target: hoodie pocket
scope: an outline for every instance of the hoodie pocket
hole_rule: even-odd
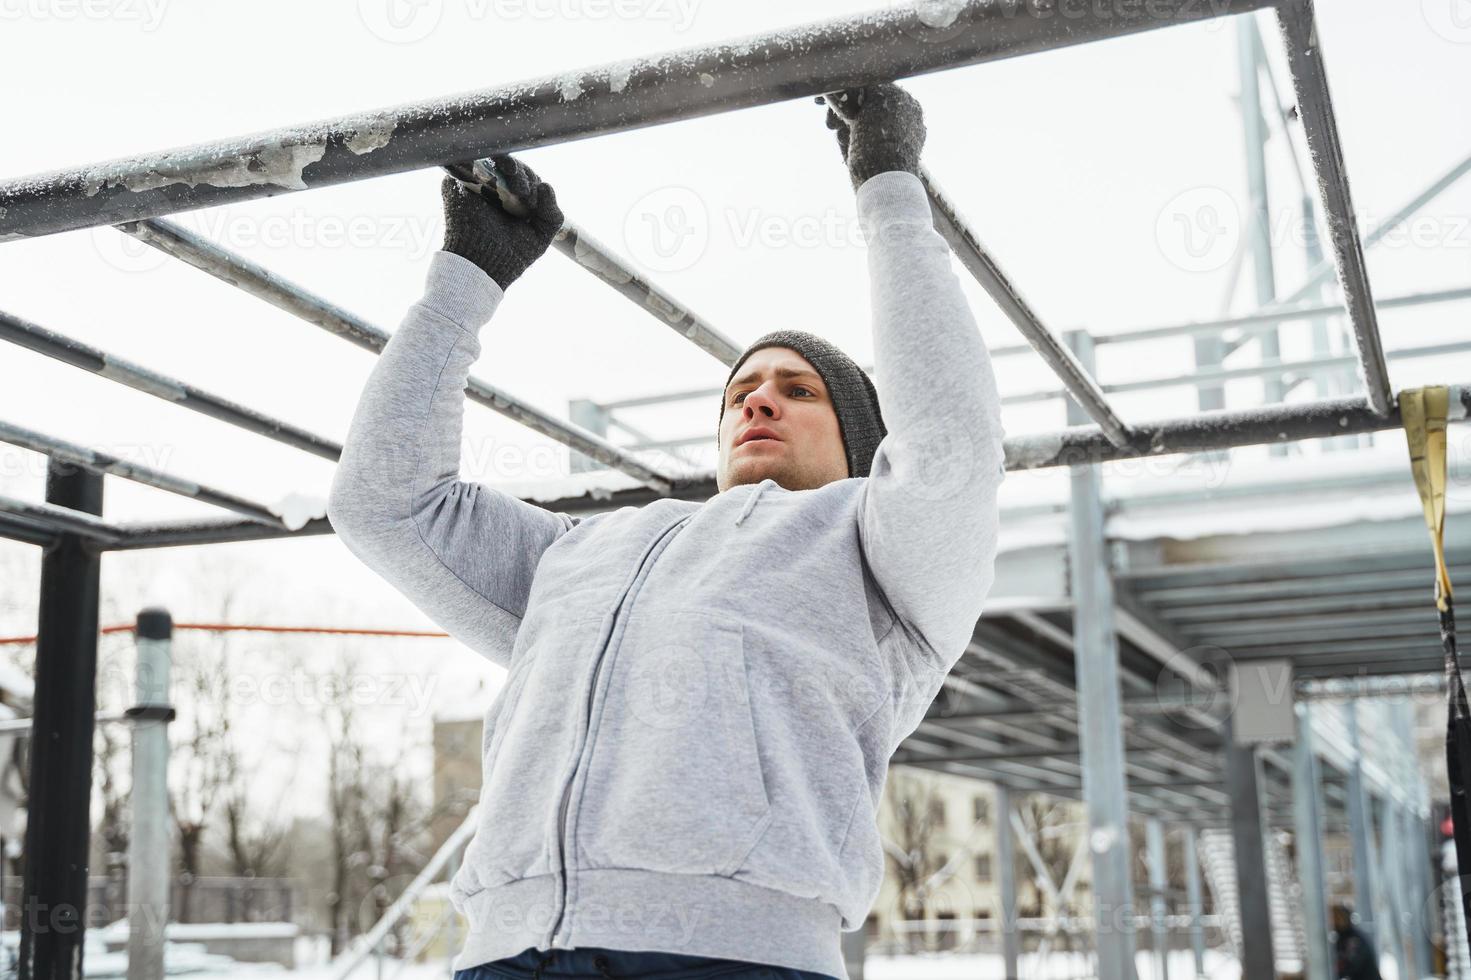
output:
[[[705,611],[660,612],[652,621],[632,621],[610,664],[605,695],[595,713],[594,739],[579,796],[575,835],[583,868],[629,867],[675,873],[733,875],[773,820],[755,732],[739,620]]]

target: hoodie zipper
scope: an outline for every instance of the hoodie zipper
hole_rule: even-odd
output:
[[[570,842],[567,838],[567,812],[571,793],[587,745],[591,739],[591,715],[599,678],[609,645],[618,628],[618,620],[627,607],[631,605],[636,591],[631,583],[616,608],[607,641],[599,652],[588,687],[585,720],[587,729],[559,803],[558,828],[559,863],[561,867],[560,906],[551,931],[550,946],[554,947],[566,913],[569,875],[567,860]],[[659,544],[691,519],[692,515],[681,519],[663,530],[634,573],[633,579],[636,583],[646,564],[651,565],[663,551]]]

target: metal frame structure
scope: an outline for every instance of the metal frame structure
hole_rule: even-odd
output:
[[[1314,777],[1313,757],[1349,772],[1349,790],[1322,782],[1323,803],[1338,805],[1363,832],[1363,801],[1372,793],[1402,813],[1422,814],[1422,803],[1315,710],[1302,716],[1313,745],[1306,760],[1235,745],[1227,727],[1193,702],[1151,707],[1141,700],[1165,670],[1177,672],[1190,690],[1211,688],[1210,662],[1184,653],[1199,646],[1201,619],[1168,621],[1138,601],[1145,578],[1110,555],[1096,463],[1378,431],[1399,426],[1363,252],[1392,222],[1364,239],[1358,233],[1311,0],[1158,0],[1109,8],[1050,0],[972,0],[891,11],[452,97],[0,183],[0,243],[107,224],[367,350],[381,352],[389,334],[258,265],[162,218],[169,214],[429,167],[850,88],[1217,17],[1271,9],[1277,15],[1332,254],[1296,291],[1276,300],[1258,288],[1263,308],[1245,318],[1153,328],[1107,337],[1057,333],[1041,322],[926,169],[922,174],[937,225],[964,266],[1022,333],[1027,346],[998,348],[996,357],[1035,351],[1054,370],[1063,388],[1012,401],[1070,395],[1068,429],[1007,440],[1007,468],[1072,467],[1071,586],[1057,602],[1001,603],[981,621],[939,704],[892,761],[995,780],[1010,792],[1036,791],[1087,800],[1093,827],[1094,889],[1099,908],[1132,907],[1126,834],[1119,834],[1129,812],[1184,821],[1193,843],[1195,828],[1235,823],[1238,847],[1260,849],[1261,823],[1277,821]],[[46,504],[0,498],[0,535],[47,548],[41,635],[47,662],[94,663],[96,633],[75,628],[96,616],[96,567],[103,551],[329,533],[325,518],[293,530],[261,504],[14,425],[0,425],[0,439],[51,457]],[[1268,343],[1261,366],[1109,386],[1098,383],[1092,368],[1093,347],[1170,336],[1265,336],[1288,320],[1315,320],[1341,311],[1314,298],[1329,274],[1337,276],[1356,347],[1353,361],[1282,362]],[[0,338],[318,456],[337,459],[338,444],[2,312]],[[567,512],[641,504],[663,496],[705,500],[716,492],[713,473],[690,478],[665,472],[595,431],[551,416],[482,381],[472,378],[467,397],[634,479],[636,486],[540,503]],[[1143,386],[1216,384],[1235,377],[1265,377],[1284,394],[1298,376],[1356,367],[1362,393],[1158,421],[1125,421],[1107,395]],[[557,237],[557,249],[723,363],[732,363],[740,347],[570,222]],[[132,479],[232,511],[229,519],[116,524],[98,518],[103,473]],[[66,733],[76,758],[55,766],[57,789],[38,792],[31,815],[65,812],[87,777],[86,732]],[[81,938],[28,934],[23,976],[62,977]],[[1132,976],[1133,929],[1098,934],[1099,975],[1110,980]],[[38,677],[37,732],[46,730],[42,706],[91,697],[90,674]],[[1471,290],[1458,288],[1382,301],[1382,307],[1465,299]],[[76,840],[52,841],[33,818],[46,861],[79,854]],[[1470,159],[1406,207],[1412,210],[1471,169]],[[1426,356],[1471,348],[1459,343],[1394,353]],[[1471,411],[1471,388],[1460,387],[1455,402],[1461,418]],[[1151,852],[1164,848],[1152,823]]]

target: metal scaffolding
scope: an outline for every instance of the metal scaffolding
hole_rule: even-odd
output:
[[[162,218],[170,214],[431,167],[458,167],[487,156],[825,93],[1218,17],[1271,9],[1278,19],[1331,253],[1294,292],[1257,288],[1261,308],[1245,317],[1145,328],[1115,335],[1058,334],[1040,320],[926,168],[921,175],[937,226],[963,265],[1022,334],[1027,344],[994,349],[996,358],[1036,353],[1058,377],[1061,388],[1007,398],[1009,404],[1068,396],[1068,428],[1006,440],[1007,469],[1072,467],[1071,542],[1066,555],[1046,554],[1072,578],[992,603],[945,688],[956,702],[933,711],[892,761],[997,781],[1011,792],[1037,791],[1086,801],[1091,821],[1095,903],[1132,908],[1127,820],[1130,810],[1150,817],[1151,865],[1163,872],[1163,817],[1187,829],[1199,959],[1196,828],[1235,826],[1238,851],[1249,856],[1243,894],[1264,895],[1262,826],[1291,824],[1293,799],[1312,799],[1360,831],[1372,797],[1405,816],[1425,814],[1415,790],[1370,761],[1324,711],[1302,712],[1303,748],[1295,756],[1235,744],[1227,725],[1190,700],[1167,704],[1154,688],[1164,672],[1178,673],[1190,690],[1208,690],[1215,663],[1194,652],[1217,638],[1246,657],[1300,657],[1299,678],[1330,677],[1389,648],[1372,637],[1395,623],[1373,615],[1316,648],[1324,624],[1303,620],[1257,650],[1252,641],[1279,624],[1244,626],[1243,602],[1259,621],[1307,614],[1344,585],[1345,569],[1304,559],[1276,576],[1247,561],[1172,567],[1155,555],[1110,555],[1098,462],[1382,431],[1400,426],[1386,359],[1466,352],[1471,342],[1384,351],[1376,309],[1465,300],[1471,291],[1461,286],[1374,302],[1363,252],[1390,227],[1471,170],[1470,157],[1365,239],[1358,232],[1311,0],[1172,1],[1059,8],[1056,0],[973,0],[891,11],[300,126],[0,182],[0,243],[106,224],[366,350],[382,352],[388,333],[257,264]],[[54,660],[95,656],[96,568],[101,552],[330,533],[324,518],[293,530],[264,505],[38,432],[0,422],[0,439],[50,456],[54,479],[44,504],[0,497],[0,535],[47,548],[41,635]],[[1284,362],[1270,341],[1259,365],[1101,385],[1091,367],[1094,346],[1170,338],[1263,338],[1284,324],[1347,313],[1355,355]],[[629,477],[635,485],[536,503],[556,511],[604,510],[671,496],[702,501],[716,493],[714,475],[668,473],[631,450],[666,450],[690,439],[623,446],[472,377],[466,397]],[[2,312],[0,338],[321,458],[337,460],[340,444]],[[1281,397],[1304,381],[1354,373],[1358,393],[1155,421],[1123,419],[1108,395],[1179,384],[1206,388],[1238,377],[1262,378]],[[556,237],[558,250],[721,363],[732,364],[742,348],[570,221]],[[56,782],[34,797],[36,874],[66,859],[85,866],[85,841],[41,827],[87,784],[90,734],[67,731],[68,758],[51,762]],[[126,523],[101,520],[101,475],[108,472],[231,511],[229,519]],[[1133,930],[1098,932],[1099,977],[1133,976]],[[89,674],[38,677],[37,731],[44,705],[73,705],[91,697]],[[50,934],[31,949],[33,976],[60,977],[80,937]],[[1283,610],[1252,591],[1254,576],[1300,585]],[[1034,584],[1048,576],[1026,556],[997,574]],[[604,424],[616,408],[714,394],[703,390],[602,405]],[[1342,289],[1343,305],[1324,303],[1316,293],[1331,274]],[[1424,640],[1425,622],[1406,620],[1393,641]],[[1457,387],[1454,417],[1471,414],[1471,387]],[[1391,666],[1400,673],[1437,665],[1427,654]],[[1345,774],[1343,786],[1320,777],[1315,759]],[[1404,613],[1424,598],[1417,593],[1377,612]],[[1308,856],[1306,874],[1321,874],[1321,856]],[[26,896],[53,896],[28,878]],[[1471,545],[1452,555],[1471,564]],[[1251,963],[1270,968],[1258,946]]]

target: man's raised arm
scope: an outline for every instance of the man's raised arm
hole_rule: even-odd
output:
[[[998,489],[1004,477],[1003,436],[996,383],[989,355],[952,267],[949,246],[935,229],[926,191],[917,175],[924,128],[918,102],[895,85],[864,88],[862,106],[847,124],[829,111],[857,191],[857,207],[868,250],[876,366],[875,384],[887,432],[875,453],[859,518],[860,540],[871,570],[899,621],[884,648],[893,651],[901,697],[894,736],[896,743],[915,728],[969,641],[993,582],[998,528]]]
[[[544,549],[578,522],[480,484],[459,480],[465,388],[470,368],[482,353],[477,331],[491,318],[510,283],[544,251],[563,220],[552,189],[520,162],[504,156],[495,160],[520,198],[535,203],[529,216],[517,219],[447,176],[443,185],[446,222],[444,249],[432,255],[423,296],[413,304],[376,363],[358,403],[330,490],[327,516],[346,547],[454,637],[501,666],[508,666],[516,632],[525,609],[533,575]]]

